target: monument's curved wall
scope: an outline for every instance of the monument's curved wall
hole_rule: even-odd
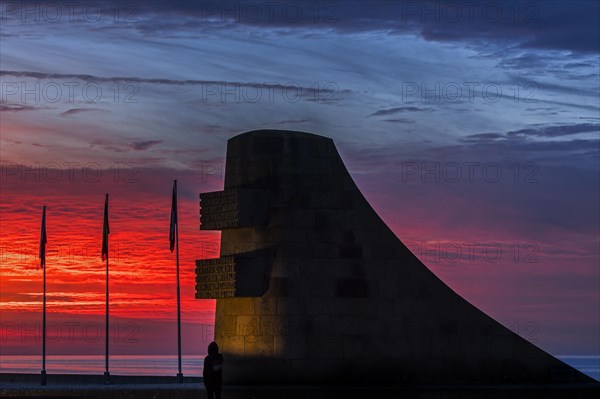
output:
[[[229,383],[388,382],[518,382],[589,381],[587,377],[523,339],[480,311],[449,288],[415,257],[375,213],[353,182],[331,139],[301,132],[260,130],[237,135],[228,142],[224,193],[201,194],[201,229],[222,229],[221,257],[218,261],[197,261],[198,298],[217,298],[215,338],[225,355],[224,380]],[[226,274],[219,271],[226,265]]]

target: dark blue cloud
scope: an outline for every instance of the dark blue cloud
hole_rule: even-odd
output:
[[[409,124],[413,124],[417,122],[416,121],[411,119],[405,118],[394,118],[392,119],[387,119],[383,120],[386,122],[395,123]]]
[[[513,136],[527,136],[548,137],[546,138],[566,136],[582,133],[596,132],[600,132],[600,124],[584,123],[585,124],[563,125],[534,128],[527,128],[514,131],[510,131],[506,134],[508,137]]]
[[[194,19],[185,22],[197,28],[208,29],[245,25],[270,28],[333,29],[343,32],[387,31],[391,34],[417,34],[428,40],[448,42],[465,41],[516,45],[525,49],[569,50],[575,52],[598,52],[600,48],[598,27],[600,22],[600,1],[474,1],[468,0],[448,2],[444,1],[423,1],[405,0],[397,1],[379,0],[371,1],[343,0],[310,2],[282,1],[277,2],[245,0],[233,2],[207,1],[196,2],[183,0],[171,2],[152,0],[139,5],[139,13],[146,15],[152,14],[160,16],[162,23],[168,23],[169,19],[184,16]]]
[[[61,113],[60,115],[65,117],[70,116],[71,116],[83,113],[96,111],[99,112],[109,112],[105,110],[100,108],[73,108],[68,110]]]
[[[130,148],[136,151],[140,151],[149,149],[149,148],[158,144],[162,144],[163,140],[146,140],[144,141],[135,141],[129,144]]]
[[[370,116],[383,116],[404,112],[424,112],[429,111],[432,109],[430,108],[425,108],[410,106],[404,106],[400,107],[396,107],[385,109],[379,110],[369,115]]]
[[[184,31],[190,33],[243,27],[301,29],[347,32],[365,32],[380,31],[392,34],[417,34],[428,40],[444,42],[468,42],[485,45],[516,46],[525,49],[565,50],[573,52],[596,53],[600,51],[599,33],[600,17],[600,2],[594,0],[556,1],[534,0],[479,1],[465,0],[448,2],[439,0],[418,1],[412,0],[375,0],[371,1],[353,0],[327,0],[311,2],[300,2],[291,0],[271,1],[238,0],[234,1],[200,1],[178,0],[173,1],[149,0],[141,2],[114,2],[110,0],[98,0],[93,4],[98,4],[105,15],[124,20],[120,25],[134,28],[147,35],[169,37],[181,36]],[[10,10],[4,5],[4,14],[11,18],[20,17],[12,11],[15,5],[33,3],[41,7],[48,2],[32,0],[10,1]]]
[[[468,135],[462,138],[463,142],[475,142],[484,143],[497,142],[498,139],[520,139],[526,137],[531,137],[552,138],[568,136],[583,133],[592,133],[596,132],[600,133],[600,124],[590,123],[583,123],[579,124],[568,124],[545,126],[535,126],[506,132],[505,134],[497,133],[481,133]],[[575,140],[571,142],[562,142],[559,144],[567,146],[569,143],[574,144]],[[547,146],[550,143],[535,143],[538,144],[543,144]]]

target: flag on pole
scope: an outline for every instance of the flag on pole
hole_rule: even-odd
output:
[[[108,216],[108,194],[106,194],[104,212],[103,234],[102,237],[102,260],[108,259],[108,235],[110,234]]]
[[[46,230],[46,206],[43,206],[43,212],[41,226],[40,247],[39,251],[40,267],[44,269],[46,262],[46,245],[47,241]]]
[[[177,205],[177,180],[174,181],[172,196],[171,218],[170,221],[170,231],[169,235],[170,245],[170,251],[173,252],[175,248],[176,234],[176,225],[178,224]]]

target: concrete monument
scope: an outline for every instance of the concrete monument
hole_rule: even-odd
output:
[[[224,379],[226,383],[498,383],[587,382],[591,379],[523,339],[470,304],[441,281],[402,243],[377,215],[360,192],[345,167],[331,138],[301,132],[262,130],[241,134],[228,141],[224,191],[200,194],[201,230],[222,230],[220,259],[197,260],[197,299],[216,298],[215,338],[225,356]]]

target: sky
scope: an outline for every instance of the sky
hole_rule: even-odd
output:
[[[2,355],[32,355],[40,353],[42,279],[38,251],[42,205],[47,205],[48,354],[103,354],[105,266],[100,257],[104,193],[110,193],[111,258],[110,271],[112,354],[176,354],[175,256],[169,251],[168,235],[172,181],[178,179],[179,192],[183,353],[201,355],[212,338],[215,301],[194,299],[194,260],[218,257],[220,232],[199,231],[198,193],[222,189],[227,139],[242,132],[264,128],[306,131],[332,137],[353,178],[375,210],[403,242],[446,284],[499,322],[554,355],[600,355],[600,280],[599,263],[600,3],[595,1],[267,1],[81,1],[0,1],[0,270],[0,339]]]

